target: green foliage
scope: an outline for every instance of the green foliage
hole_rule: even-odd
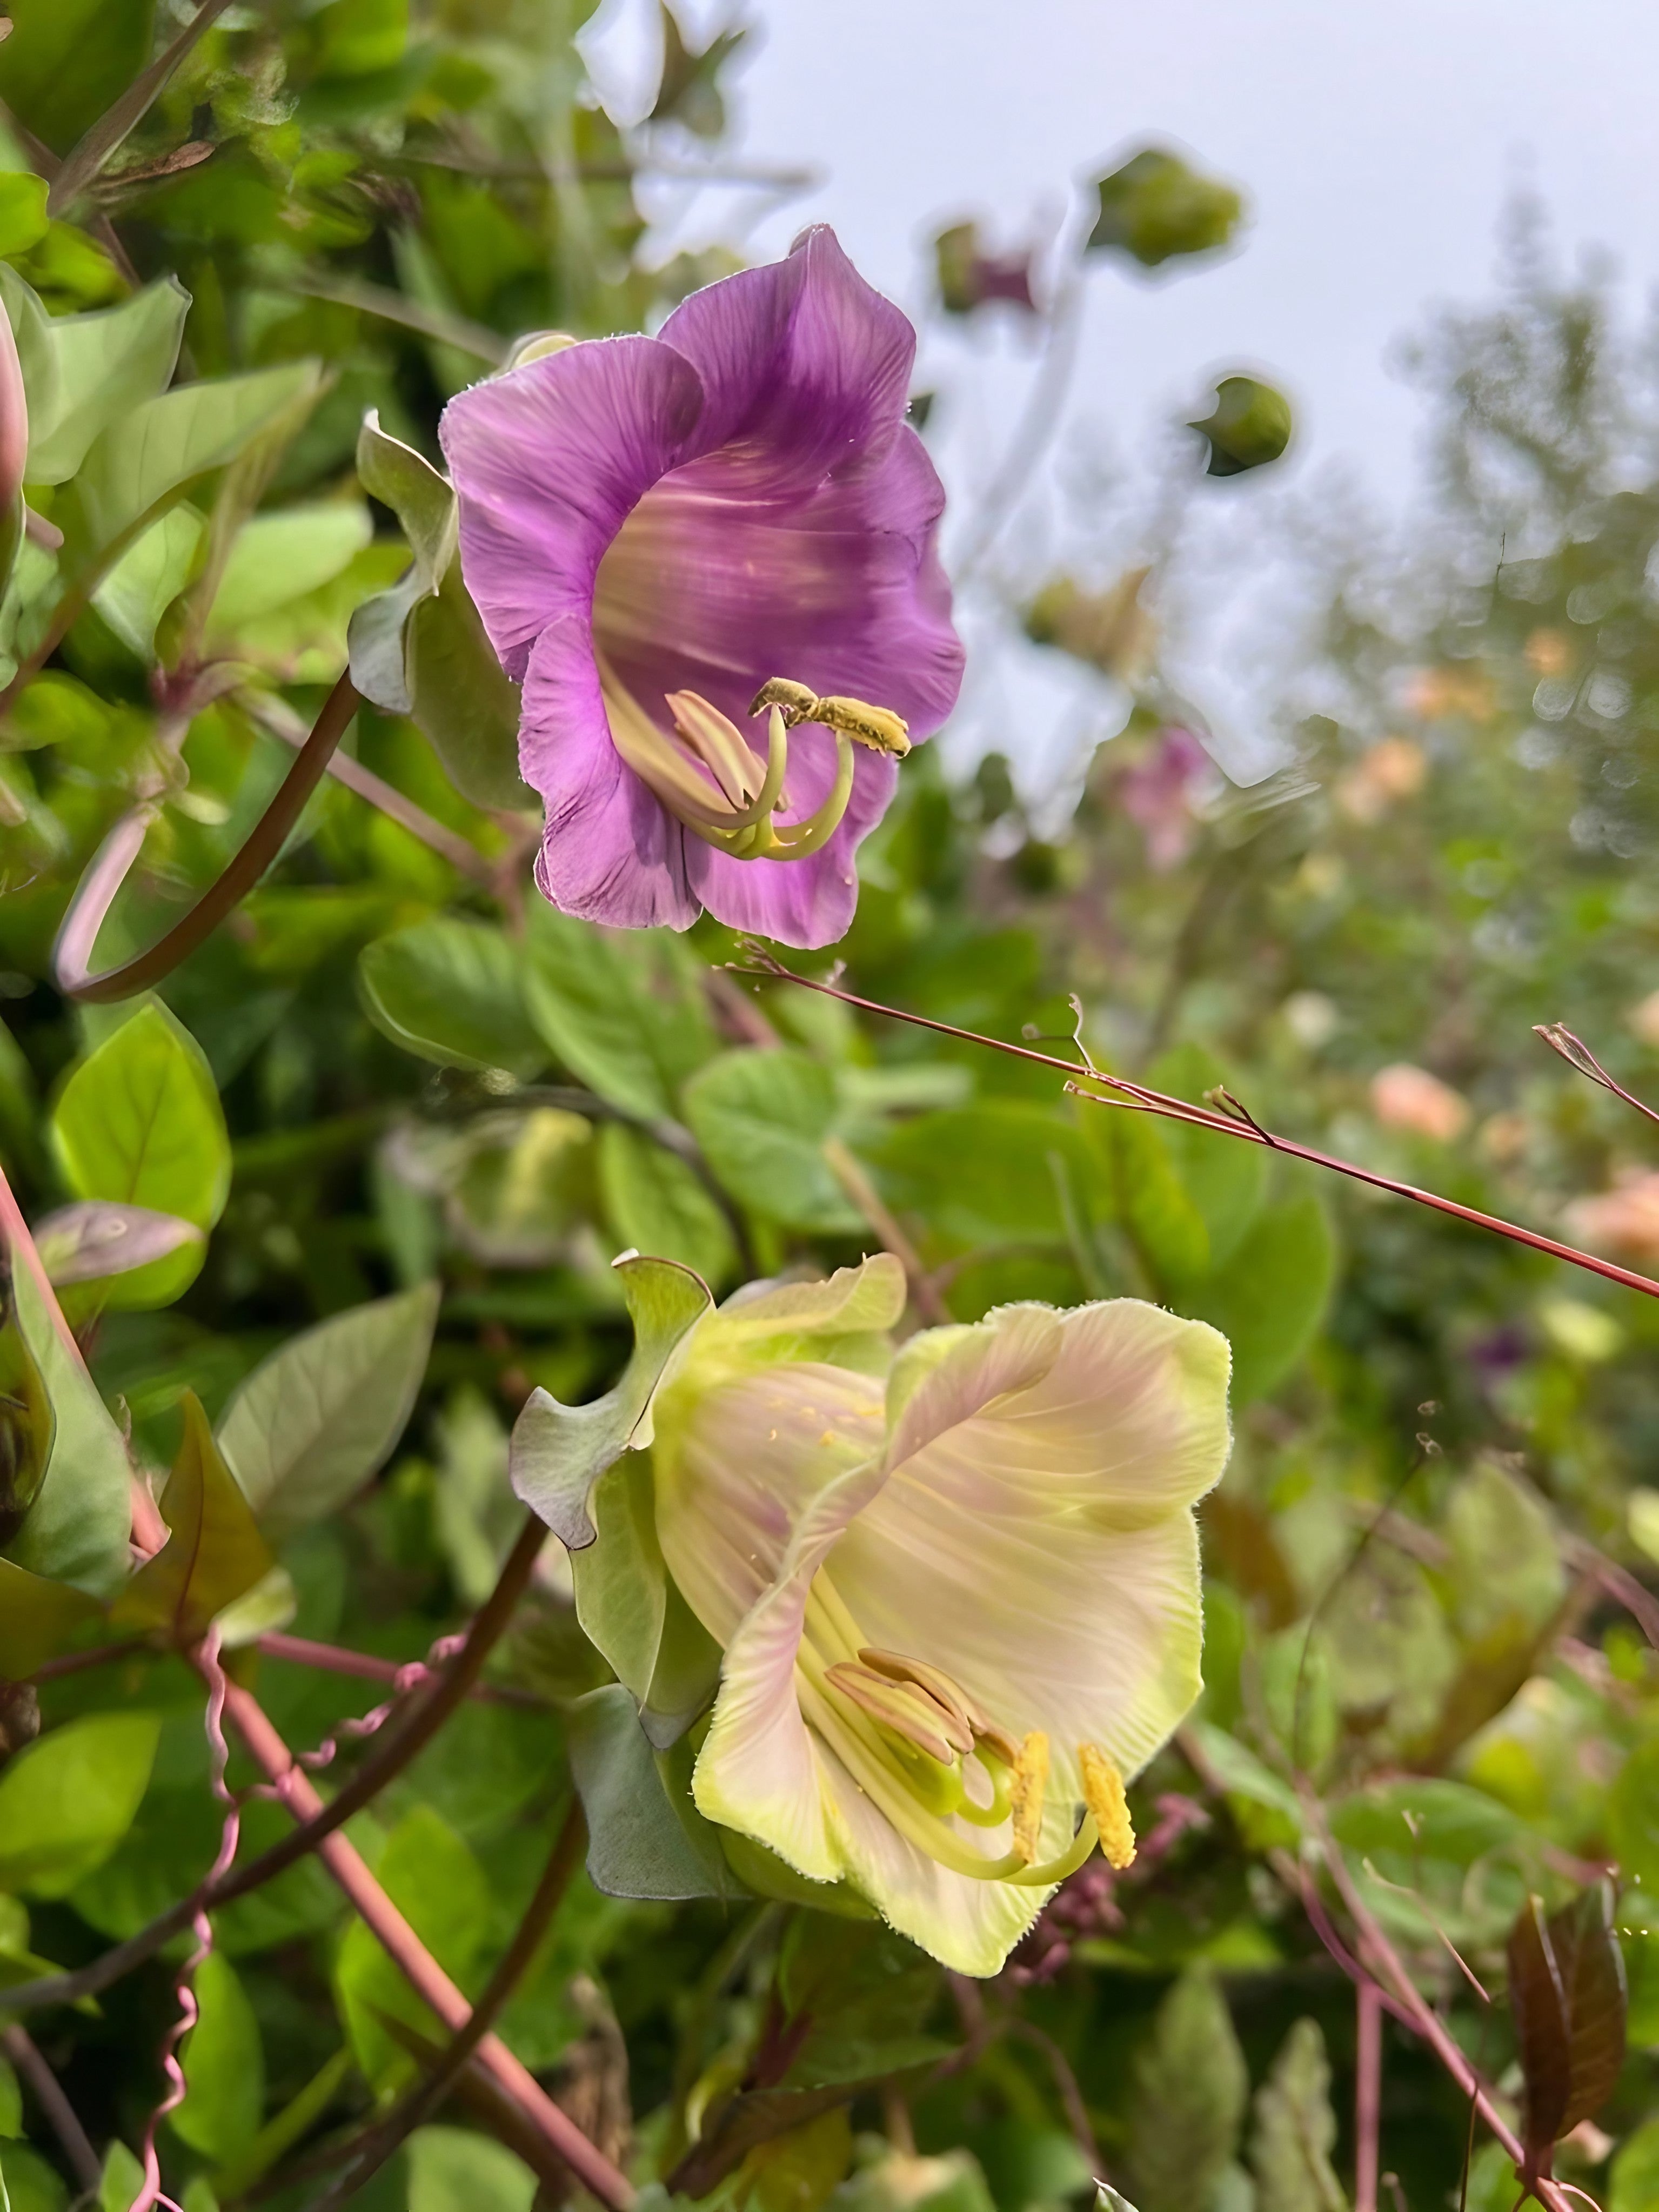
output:
[[[218,1426],[217,1446],[262,1527],[276,1540],[337,1511],[382,1466],[405,1426],[427,1366],[439,1304],[435,1285],[423,1286],[337,1315],[294,1338],[272,1354],[238,1388]]]
[[[1249,2073],[1222,1995],[1212,1976],[1194,1969],[1174,1985],[1158,2009],[1153,2033],[1137,2061],[1131,2156],[1139,2205],[1146,2212],[1188,2212],[1190,2208],[1214,2206],[1236,2151],[1248,2096]]]
[[[780,984],[733,976],[730,933],[595,929],[551,911],[532,890],[539,826],[517,758],[518,694],[485,639],[457,554],[457,505],[434,461],[445,395],[535,344],[653,327],[722,252],[662,265],[633,173],[721,130],[737,27],[696,52],[665,17],[654,113],[620,135],[583,91],[570,40],[584,9],[332,0],[216,19],[121,144],[107,172],[52,219],[25,140],[0,178],[0,271],[29,397],[35,514],[0,605],[0,1154],[91,1367],[70,1355],[27,1269],[11,1268],[0,1339],[0,1982],[9,1985],[136,1934],[199,1881],[218,1846],[192,1638],[214,1623],[244,1684],[297,1751],[337,1737],[325,1792],[365,1753],[347,1723],[396,1692],[379,1678],[455,1632],[489,1595],[528,1502],[575,1551],[550,1541],[472,1700],[363,1814],[351,1839],[442,1963],[475,1994],[511,1940],[574,1786],[590,1829],[574,1880],[500,2031],[654,2197],[727,2212],[1040,2212],[1077,2197],[1079,2110],[1142,2212],[1323,2212],[1349,2178],[1350,1991],[1307,1919],[1293,1866],[1317,1867],[1328,1826],[1356,1893],[1495,2076],[1509,2033],[1460,1975],[1507,1992],[1540,2141],[1594,2091],[1610,2185],[1558,2156],[1575,2180],[1626,2212],[1652,2197],[1656,1666],[1587,1546],[1650,1576],[1656,1330],[1642,1302],[1273,1156],[1272,1147],[1067,1098],[1063,1070],[1015,1060]],[[1130,720],[1111,743],[1066,763],[1071,817],[1000,756],[959,775],[952,740],[916,750],[864,849],[857,923],[836,955],[854,992],[1071,1066],[1073,991],[1100,1065],[1196,1105],[1222,1085],[1265,1128],[1649,1265],[1627,1198],[1651,1154],[1626,1109],[1537,1052],[1528,1024],[1565,1009],[1613,1073],[1645,1095],[1659,650],[1649,580],[1659,520],[1647,398],[1622,382],[1605,301],[1553,283],[1542,256],[1494,312],[1446,319],[1420,354],[1447,465],[1425,529],[1387,573],[1338,514],[1298,551],[1327,598],[1307,680],[1330,718],[1283,718],[1285,766],[1247,794],[1209,767],[1172,703],[1164,562],[1073,577],[1035,542],[1006,574],[1030,636],[1121,689]],[[1202,1705],[1130,1790],[1141,1863],[1108,1886],[1090,1869],[977,2001],[885,1928],[846,1883],[827,1886],[697,1813],[690,1781],[720,1657],[642,1510],[653,1399],[708,1305],[756,1277],[810,1284],[883,1244],[906,1253],[901,1334],[1021,1302],[1147,1297],[1222,1328],[1233,1346],[1233,1456],[1202,1512],[1206,1687]],[[301,2208],[330,2185],[312,2164],[418,2072],[446,2032],[410,1996],[314,1856],[215,1915],[188,2096],[161,2136],[163,2182],[190,2212],[257,2189]],[[253,894],[137,1008],[70,1007],[52,983],[52,948],[75,885],[112,830],[143,832],[100,956],[149,944],[221,873],[290,758],[289,732],[349,664],[366,701],[347,745],[368,776],[325,783]],[[15,0],[0,98],[59,155],[131,85],[182,19],[123,0]],[[137,2188],[176,1955],[37,2024],[51,2062],[98,2136],[112,2205]],[[366,2193],[410,2206],[527,2209],[532,2145],[461,2086]],[[1167,270],[1238,233],[1240,201],[1175,154],[1148,149],[1099,185],[1094,253]],[[1437,2202],[1462,2159],[1466,2111],[1419,2046],[1392,2038],[1382,2118],[1407,2201]],[[63,2212],[69,2191],[28,2088],[0,2069],[0,2167],[14,2212]],[[1283,396],[1256,378],[1226,378],[1200,426],[1215,472],[1261,465],[1286,448]],[[994,260],[959,224],[942,241],[947,307],[1030,296],[1029,256]],[[1571,1869],[1617,1859],[1631,2051],[1611,1996],[1618,1961]],[[876,1370],[887,1357],[871,1310],[795,1341],[793,1354]],[[129,1547],[134,1478],[161,1498],[169,1540],[144,1563]],[[1506,2160],[1477,2156],[1469,2202],[1507,2211],[1519,2186]],[[290,1831],[288,1814],[244,1797],[245,1860]],[[355,1654],[374,1680],[305,1666],[306,1638]],[[1516,1916],[1538,1940],[1506,1981]]]
[[[52,1731],[0,1772],[0,1887],[50,1899],[62,1897],[107,1858],[130,1827],[149,1778],[161,1729],[159,1716],[148,1712],[112,1712],[89,1715]]]
[[[168,2118],[172,2128],[185,2142],[220,2163],[229,2160],[257,2133],[264,2112],[264,2062],[258,2021],[235,1970],[221,1952],[214,1951],[198,1967],[193,1984],[199,2014],[183,2046],[182,2063],[187,2087],[185,2100]]]

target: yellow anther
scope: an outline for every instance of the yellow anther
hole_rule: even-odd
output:
[[[868,748],[902,757],[911,750],[907,722],[894,712],[854,698],[832,696],[818,698],[805,719],[824,724]]]
[[[1086,1743],[1079,1747],[1085,1801],[1095,1820],[1103,1856],[1114,1869],[1121,1872],[1133,1863],[1137,1850],[1122,1778],[1118,1768],[1094,1745]]]
[[[787,725],[792,726],[806,718],[818,703],[817,696],[809,687],[783,678],[773,678],[761,687],[749,709],[750,716],[753,718],[767,708],[775,707],[780,709]]]
[[[1014,1853],[1028,1866],[1035,1862],[1039,1848],[1049,1763],[1049,1741],[1045,1732],[1034,1731],[1026,1736],[1014,1762],[1010,1788]]]

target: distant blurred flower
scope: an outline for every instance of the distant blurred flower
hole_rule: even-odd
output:
[[[1659,1048],[1659,989],[1647,995],[1629,1010],[1626,1018],[1630,1030],[1643,1043]]]
[[[1288,399],[1273,386],[1252,375],[1231,374],[1220,379],[1216,385],[1216,405],[1207,416],[1189,421],[1187,426],[1200,433],[1210,447],[1206,473],[1217,477],[1232,477],[1277,461],[1289,447],[1293,429],[1293,416]]]
[[[1522,650],[1525,662],[1531,672],[1540,678],[1560,677],[1572,666],[1574,655],[1571,641],[1560,630],[1541,628],[1531,632]]]
[[[1382,738],[1369,748],[1358,763],[1340,779],[1333,793],[1339,807],[1352,819],[1366,825],[1379,820],[1396,802],[1413,797],[1423,789],[1428,772],[1428,759],[1421,746],[1407,738],[1395,736]]]
[[[1477,1139],[1481,1153],[1499,1165],[1510,1165],[1523,1157],[1530,1142],[1531,1127],[1524,1115],[1515,1112],[1504,1112],[1490,1115],[1480,1126]]]
[[[1480,669],[1439,667],[1413,671],[1403,687],[1403,704],[1425,721],[1462,714],[1480,725],[1491,721],[1495,709],[1495,692],[1490,678]]]
[[[1157,267],[1170,258],[1215,251],[1229,243],[1243,212],[1239,192],[1222,180],[1200,175],[1177,155],[1164,148],[1146,148],[1097,183],[1100,213],[1086,244],[1090,251],[1118,250],[1146,267]]]
[[[1341,1013],[1333,1000],[1322,993],[1309,990],[1291,994],[1283,1003],[1279,1011],[1294,1039],[1305,1049],[1316,1052],[1333,1036],[1341,1024]]]
[[[1143,681],[1152,665],[1158,635],[1157,622],[1140,596],[1152,571],[1144,564],[1128,569],[1104,591],[1090,592],[1063,574],[1043,586],[1025,612],[1024,629],[1032,641],[1057,647],[1133,689]]]
[[[935,241],[937,277],[941,303],[947,313],[964,316],[989,301],[1003,301],[1035,315],[1037,307],[1031,290],[1032,255],[1030,250],[1002,255],[991,254],[983,248],[977,224],[969,221],[943,231]]]
[[[663,46],[663,64],[656,99],[647,122],[674,121],[700,137],[717,140],[726,130],[726,118],[724,100],[717,81],[720,70],[750,35],[750,25],[722,30],[698,51],[689,48],[675,15],[659,0],[659,12]]]
[[[894,794],[897,750],[939,727],[956,700],[963,661],[935,544],[944,493],[920,441],[902,420],[915,335],[902,313],[861,281],[827,228],[815,228],[781,262],[726,278],[684,301],[654,338],[630,336],[571,344],[469,389],[447,409],[440,431],[459,500],[462,568],[496,652],[523,690],[520,765],[547,807],[538,886],[562,911],[625,927],[688,926],[703,907],[731,926],[804,947],[842,935],[856,904],[855,852]],[[819,703],[872,702],[886,717],[872,727],[773,714],[763,760],[744,734],[758,688],[778,677]]]
[[[1148,863],[1155,872],[1166,872],[1180,864],[1192,845],[1197,824],[1195,801],[1202,787],[1215,776],[1213,765],[1199,739],[1189,730],[1172,725],[1162,731],[1150,749],[1121,773],[1115,785],[1115,797],[1123,811],[1143,831]]]
[[[1659,1170],[1630,1170],[1620,1176],[1612,1190],[1577,1200],[1565,1209],[1572,1233],[1593,1249],[1613,1251],[1650,1261],[1659,1257]]]
[[[982,1323],[911,1336],[881,1376],[884,1339],[906,1303],[902,1270],[884,1254],[825,1283],[751,1287],[700,1322],[651,1408],[657,1533],[674,1581],[724,1653],[720,1689],[692,1782],[699,1809],[817,1883],[848,1882],[904,1935],[960,1972],[994,1974],[1055,1886],[1102,1850],[1120,1870],[1135,1856],[1122,1786],[1167,1739],[1198,1692],[1200,1624],[1194,1503],[1218,1479],[1228,1457],[1228,1345],[1211,1328],[1129,1299],[1059,1311],[1030,1304],[1002,1309]]]
[[[1382,1069],[1373,1078],[1370,1087],[1371,1105],[1377,1119],[1383,1126],[1442,1144],[1450,1144],[1462,1133],[1469,1122],[1471,1109],[1462,1096],[1424,1069],[1408,1063],[1396,1063]]]

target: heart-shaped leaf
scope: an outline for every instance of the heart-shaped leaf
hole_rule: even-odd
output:
[[[170,1539],[135,1575],[118,1600],[111,1616],[117,1627],[161,1632],[174,1644],[187,1645],[201,1638],[217,1614],[268,1575],[276,1564],[255,1521],[252,1509],[217,1449],[205,1415],[193,1391],[184,1395],[185,1435],[160,1505]]]

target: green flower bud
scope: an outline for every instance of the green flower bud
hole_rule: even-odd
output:
[[[1180,156],[1163,149],[1147,148],[1098,182],[1100,213],[1086,245],[1091,251],[1116,248],[1149,269],[1176,257],[1215,251],[1229,243],[1243,210],[1241,196],[1230,184],[1196,173]]]
[[[1245,375],[1231,375],[1217,382],[1217,405],[1207,417],[1192,420],[1188,425],[1206,437],[1210,449],[1206,474],[1216,477],[1233,476],[1277,461],[1285,451],[1292,434],[1293,421],[1290,403],[1282,392],[1261,380]]]

